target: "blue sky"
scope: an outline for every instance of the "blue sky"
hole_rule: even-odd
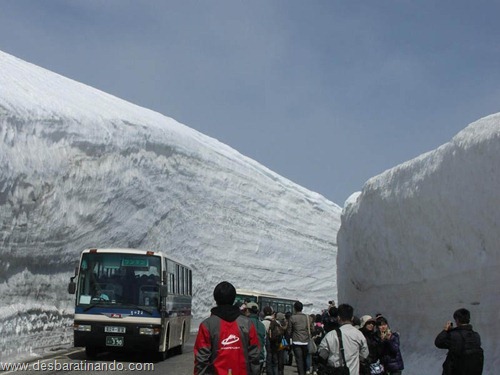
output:
[[[134,103],[157,111],[222,142],[295,182],[328,198],[341,206],[350,194],[361,189],[369,178],[443,144],[473,121],[500,110],[500,1],[387,1],[323,0],[319,1],[285,0],[250,1],[68,0],[3,0],[0,13],[0,50]]]

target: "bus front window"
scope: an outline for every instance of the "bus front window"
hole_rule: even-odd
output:
[[[133,254],[101,253],[85,253],[82,259],[79,275],[77,305],[104,304],[135,306],[147,306],[157,308],[159,303],[159,289],[161,266],[161,257]]]

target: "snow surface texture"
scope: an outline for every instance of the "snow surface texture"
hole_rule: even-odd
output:
[[[212,293],[215,285],[222,280],[232,281],[236,287],[274,292],[283,296],[300,299],[318,311],[325,307],[329,299],[336,299],[336,236],[340,223],[341,208],[320,195],[297,185],[223,144],[158,113],[145,109],[0,52],[0,356],[0,360],[16,358],[30,352],[36,353],[37,344],[28,342],[31,334],[35,342],[44,332],[48,346],[69,340],[66,328],[71,324],[72,298],[65,291],[81,250],[91,247],[126,247],[158,250],[169,254],[193,267],[195,323],[207,316],[213,303]]]
[[[495,114],[471,124],[448,143],[435,150],[387,171],[367,181],[361,193],[355,194],[349,198],[343,211],[341,228],[338,234],[338,293],[340,301],[348,301],[355,305],[360,315],[380,312],[386,315],[392,328],[400,332],[406,365],[406,374],[439,374],[447,351],[434,348],[434,339],[457,308],[465,307],[471,311],[471,324],[481,334],[485,357],[485,374],[497,375],[500,368],[500,329],[497,323],[500,319],[500,189],[500,114]]]

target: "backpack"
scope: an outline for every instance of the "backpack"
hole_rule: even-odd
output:
[[[279,349],[279,347],[282,341],[283,335],[283,329],[279,323],[276,320],[272,319],[274,320],[270,320],[270,323],[269,328],[267,332],[267,336],[270,344],[271,349]]]
[[[473,331],[459,331],[458,333],[461,339],[461,348],[459,352],[449,352],[449,353],[443,366],[446,374],[480,375],[482,374],[484,363],[484,355],[483,350],[480,345],[480,339],[478,334]]]
[[[460,332],[462,340],[462,353],[457,361],[457,368],[461,369],[463,374],[471,375],[482,374],[483,367],[484,363],[484,355],[483,350],[480,345],[480,340],[479,336],[476,332],[472,331],[467,331],[465,332]]]

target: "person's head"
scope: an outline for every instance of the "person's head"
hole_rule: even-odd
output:
[[[247,302],[247,310],[252,314],[258,314],[259,312],[259,307],[257,303],[253,302],[249,302],[248,304]]]
[[[242,315],[247,315],[248,311],[247,305],[244,303],[240,305],[239,308]]]
[[[281,312],[278,312],[276,315],[276,320],[278,320],[280,322],[284,322],[285,320],[285,314]]]
[[[338,319],[338,308],[334,306],[333,306],[329,308],[328,312],[329,316],[336,319],[337,317]]]
[[[230,283],[226,281],[223,281],[216,286],[213,293],[214,299],[218,306],[225,305],[233,305],[236,297],[236,290],[234,286]]]
[[[456,310],[453,315],[454,320],[455,320],[457,325],[462,325],[469,324],[470,322],[470,311],[464,308],[462,308],[457,310]]]
[[[361,320],[360,327],[360,328],[364,329],[364,330],[372,332],[374,330],[376,323],[375,319],[374,319],[369,315],[365,315],[361,317],[360,322]]]
[[[379,331],[384,332],[386,332],[389,328],[388,322],[386,318],[381,315],[379,315],[376,319],[377,325],[379,329]]]
[[[360,318],[356,316],[353,316],[352,320],[352,324],[357,328],[359,329],[361,324]]]
[[[338,317],[340,321],[344,323],[351,322],[353,318],[353,315],[354,311],[353,307],[347,304],[342,304],[338,306]]]
[[[302,312],[303,308],[303,305],[300,301],[296,301],[294,304],[294,310],[297,312]]]
[[[273,315],[273,310],[271,306],[266,306],[263,308],[263,312],[264,316],[269,316]]]

